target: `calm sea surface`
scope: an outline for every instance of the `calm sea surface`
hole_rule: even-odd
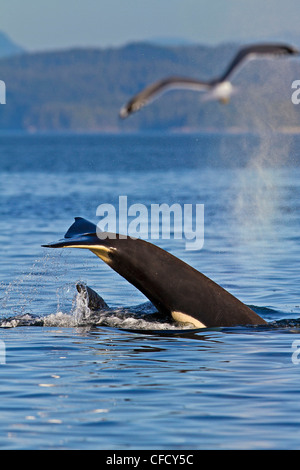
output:
[[[115,135],[10,135],[0,134],[0,251],[0,323],[27,313],[47,320],[44,326],[25,326],[14,328],[0,328],[0,449],[10,449],[300,449],[300,365],[297,350],[300,346],[300,234],[300,138],[275,135]],[[41,245],[61,238],[78,215],[97,223],[96,211],[99,204],[108,203],[118,206],[119,196],[128,196],[128,204],[203,204],[205,208],[205,241],[202,251],[186,251],[185,240],[151,240],[190,264],[217,282],[254,309],[270,323],[267,327],[208,329],[194,333],[172,329],[168,333],[164,328],[150,334],[136,318],[128,318],[108,326],[80,327],[76,325],[76,282],[82,281],[97,291],[116,313],[123,307],[135,307],[147,301],[140,293],[87,250],[45,250]]]

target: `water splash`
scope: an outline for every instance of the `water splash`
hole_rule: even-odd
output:
[[[0,321],[0,328],[13,328],[24,326],[60,327],[65,328],[102,326],[122,329],[141,330],[186,330],[194,328],[190,324],[183,325],[177,324],[157,312],[150,302],[131,308],[110,308],[106,306],[100,310],[94,310],[90,308],[90,300],[86,293],[86,289],[77,289],[77,294],[74,298],[72,307],[70,312],[66,313],[58,309],[57,312],[43,316],[34,315],[29,313],[11,316]],[[60,287],[59,291],[69,291],[70,285]],[[85,286],[82,282],[78,285]]]
[[[111,308],[107,307],[97,311],[91,310],[89,306],[89,299],[84,290],[82,288],[74,298],[72,310],[67,314],[61,311],[51,314],[43,316],[28,314],[17,315],[7,318],[3,318],[0,322],[0,328],[12,328],[28,326],[52,327],[57,328],[83,328],[104,327],[115,328],[134,332],[157,333],[164,333],[173,334],[194,332],[202,330],[195,330],[194,326],[190,324],[179,324],[174,322],[156,311],[153,305],[149,302],[130,308]],[[300,327],[300,318],[296,319],[283,319],[271,321],[260,329],[276,329],[281,328],[298,332]],[[259,313],[266,310],[270,317],[272,310],[251,306]]]

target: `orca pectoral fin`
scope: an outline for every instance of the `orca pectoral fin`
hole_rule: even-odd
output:
[[[43,246],[51,248],[79,248],[88,249],[100,258],[119,274],[143,293],[162,314],[166,314],[178,321],[193,323],[197,327],[210,327],[265,324],[266,322],[248,307],[206,276],[164,250],[148,242],[116,234],[102,233],[103,236],[97,236],[95,225],[78,217],[64,239]],[[84,231],[94,229],[89,233]],[[79,233],[82,229],[85,233]]]
[[[75,221],[72,225],[68,230],[63,239],[43,245],[41,247],[52,248],[62,248],[69,247],[86,248],[88,249],[89,245],[98,244],[97,230],[97,226],[87,220],[80,217],[76,217]]]
[[[97,231],[97,226],[89,221],[85,219],[80,217],[75,217],[75,221],[71,227],[68,230],[64,237],[66,239],[70,239],[74,238],[79,235],[88,234],[95,234]]]

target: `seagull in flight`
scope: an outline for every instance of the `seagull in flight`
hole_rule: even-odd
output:
[[[281,44],[271,43],[269,44],[255,44],[243,47],[237,53],[222,76],[216,79],[209,81],[205,81],[189,78],[172,76],[155,82],[144,89],[136,95],[125,105],[121,109],[119,114],[122,119],[126,118],[131,114],[139,110],[166,92],[172,89],[185,89],[197,91],[205,91],[209,93],[212,98],[224,103],[228,103],[233,92],[233,88],[230,79],[233,74],[245,59],[254,58],[260,56],[268,56],[273,57],[282,56],[299,55],[299,51],[292,46]]]

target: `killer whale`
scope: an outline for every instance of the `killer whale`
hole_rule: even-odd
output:
[[[247,306],[223,288],[200,272],[176,257],[162,249],[144,240],[125,237],[121,235],[104,232],[98,238],[96,225],[80,217],[76,217],[74,222],[65,235],[63,239],[42,246],[48,248],[75,248],[88,249],[100,258],[114,270],[143,293],[160,312],[181,323],[190,323],[197,328],[236,326],[241,325],[263,325],[268,323]]]

